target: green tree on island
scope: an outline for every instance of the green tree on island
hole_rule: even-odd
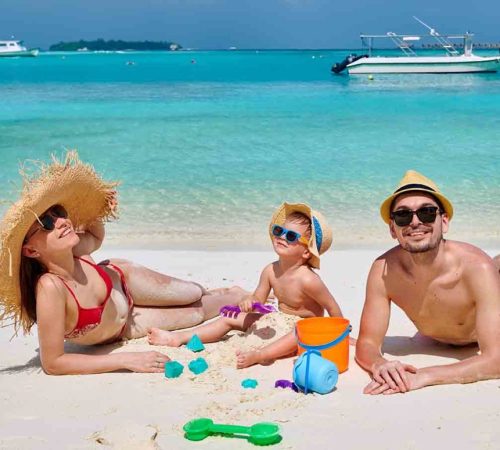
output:
[[[179,44],[173,42],[163,41],[158,42],[150,41],[134,41],[112,40],[106,41],[103,39],[91,40],[93,41],[82,40],[70,42],[60,42],[49,47],[49,51],[77,51],[81,49],[86,49],[90,51],[117,51],[134,50],[139,51],[164,50],[176,50],[182,48]]]

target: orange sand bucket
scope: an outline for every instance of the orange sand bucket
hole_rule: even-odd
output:
[[[298,355],[302,354],[305,350],[320,350],[321,356],[335,363],[340,374],[348,369],[349,355],[349,341],[348,337],[352,328],[348,320],[344,318],[324,317],[317,317],[299,320],[296,325],[296,335],[298,343]]]

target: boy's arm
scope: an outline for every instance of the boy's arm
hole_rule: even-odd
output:
[[[316,273],[312,273],[304,279],[304,290],[306,294],[320,305],[326,310],[330,317],[341,317],[343,316],[340,308],[335,299],[319,276]]]
[[[270,278],[270,271],[272,271],[272,264],[270,264],[264,268],[261,274],[258,285],[253,294],[248,296],[238,305],[243,312],[248,312],[252,311],[252,303],[256,301],[263,303],[267,301],[271,289]]]

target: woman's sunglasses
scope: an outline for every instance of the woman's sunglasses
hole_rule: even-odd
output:
[[[68,216],[66,209],[60,205],[55,205],[50,208],[43,214],[39,217],[37,217],[37,221],[39,226],[30,234],[26,236],[25,241],[26,242],[36,233],[41,230],[48,231],[52,231],[55,227],[55,223],[58,218],[62,218],[66,219]]]
[[[423,223],[434,223],[436,219],[437,213],[444,213],[438,207],[434,206],[426,206],[418,209],[414,211],[409,209],[404,209],[398,210],[391,212],[391,217],[394,221],[397,226],[402,227],[407,226],[411,223],[413,219],[413,215],[416,214],[419,220]]]
[[[290,243],[300,242],[308,246],[308,240],[304,237],[300,236],[302,235],[292,230],[289,230],[279,225],[274,224],[272,228],[272,236],[279,237],[284,236],[287,242]]]

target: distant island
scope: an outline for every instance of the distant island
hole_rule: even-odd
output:
[[[91,40],[93,41],[82,40],[70,42],[60,42],[49,47],[49,51],[174,51],[183,48],[178,44],[173,42],[159,41],[161,42],[147,41],[134,41],[112,40],[107,41],[103,39]]]

